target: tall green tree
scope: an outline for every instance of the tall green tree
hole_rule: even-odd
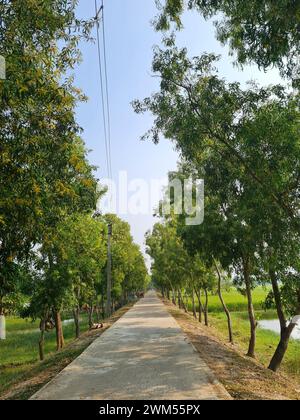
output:
[[[85,303],[89,309],[89,324],[91,328],[93,324],[92,314],[94,306],[97,301],[97,284],[100,280],[102,272],[105,266],[107,260],[106,243],[107,230],[103,222],[91,218],[90,214],[76,214],[71,216],[62,223],[58,232],[57,238],[60,248],[60,252],[65,263],[63,269],[67,269],[70,279],[70,285],[72,296],[76,336],[78,338],[80,334],[79,318],[81,309]]]
[[[177,298],[179,305],[187,309],[184,303],[182,293],[185,288],[189,274],[187,268],[187,264],[188,256],[179,237],[176,235],[176,224],[172,221],[166,221],[163,223],[158,223],[154,226],[153,231],[147,233],[146,238],[147,252],[153,261],[152,268],[152,273],[157,283],[161,285],[163,290],[171,290],[173,302],[175,303]]]
[[[154,115],[155,119],[152,129],[144,136],[152,138],[155,143],[159,142],[160,134],[172,140],[185,159],[192,161],[196,159],[200,149],[211,149],[245,171],[256,183],[262,194],[268,196],[292,221],[299,233],[300,229],[298,212],[299,204],[297,197],[299,165],[298,153],[299,98],[297,94],[286,93],[282,86],[263,88],[253,85],[244,91],[238,83],[228,83],[219,77],[215,65],[217,58],[214,54],[189,59],[186,49],[175,48],[173,40],[167,40],[167,49],[156,49],[152,69],[160,79],[160,91],[142,101],[134,101],[135,112],[142,113],[148,111]]]
[[[115,215],[111,214],[108,214],[102,217],[106,224],[112,224],[112,230],[111,246],[112,262],[112,310],[126,302],[129,295],[134,295],[138,291],[144,290],[147,285],[147,270],[145,264],[144,258],[139,247],[133,242],[129,224]]]
[[[195,9],[206,19],[214,18],[217,31],[217,38],[222,44],[229,43],[232,53],[236,53],[238,62],[242,65],[253,61],[261,68],[266,69],[276,65],[280,70],[282,75],[287,77],[299,85],[300,77],[299,51],[300,45],[300,7],[299,2],[288,0],[251,0],[247,1],[239,0],[190,0],[186,2],[182,0],[166,0],[162,1],[157,1],[161,14],[157,22],[157,29],[168,29],[173,21],[179,29],[182,25],[181,15],[185,9]]]
[[[122,285],[122,291],[123,303],[127,302],[130,294],[138,295],[138,293],[147,289],[149,279],[144,257],[142,254],[139,246],[133,243],[131,247],[128,251],[129,257],[129,262]]]
[[[157,143],[161,134],[173,141],[188,163],[198,165],[199,156],[219,155],[219,165],[231,173],[236,168],[236,203],[239,213],[235,225],[252,244],[251,261],[252,271],[251,282],[259,278],[270,278],[273,289],[271,299],[276,307],[281,326],[281,340],[269,368],[278,369],[287,348],[289,337],[295,325],[287,320],[299,313],[297,274],[291,277],[291,272],[297,273],[297,252],[299,241],[299,96],[297,92],[291,93],[281,86],[261,88],[252,83],[248,89],[242,89],[238,83],[227,83],[218,76],[214,63],[217,57],[212,54],[190,59],[186,49],[176,49],[174,39],[166,38],[166,50],[156,49],[152,69],[161,80],[160,91],[144,101],[135,103],[137,112],[151,111],[156,119],[153,127],[148,134]],[[252,61],[264,68],[275,65],[296,84],[299,80],[299,65],[297,51],[299,47],[299,6],[295,2],[281,1],[267,2],[211,1],[193,0],[188,3],[188,8],[196,8],[208,18],[221,13],[224,19],[218,23],[218,37],[223,42],[229,41],[241,64]],[[158,25],[158,29],[168,29],[171,20],[180,28],[180,18],[186,4],[180,0],[167,0],[164,4]],[[253,207],[253,212],[247,212],[247,203]],[[210,169],[218,172],[214,163]],[[234,241],[231,251],[236,249]]]
[[[0,1],[0,54],[6,59],[6,80],[0,80],[0,219],[0,295],[3,303],[6,296],[15,291],[16,279],[16,269],[18,262],[26,259],[31,248],[37,243],[43,242],[45,235],[59,223],[65,214],[80,208],[89,209],[94,206],[96,183],[79,135],[81,130],[75,119],[75,108],[78,101],[84,99],[80,91],[73,86],[72,79],[66,76],[66,71],[73,67],[79,58],[77,46],[79,38],[88,35],[91,24],[78,21],[75,16],[76,0],[31,1],[17,0],[13,2]],[[2,304],[2,316],[5,311]]]

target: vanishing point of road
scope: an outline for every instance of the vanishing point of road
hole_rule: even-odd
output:
[[[226,391],[218,382],[185,335],[175,320],[168,312],[166,308],[154,292],[148,292],[145,298],[141,300],[111,327],[97,339],[75,360],[47,385],[30,399],[37,400],[186,400],[207,400],[230,399],[229,395]]]

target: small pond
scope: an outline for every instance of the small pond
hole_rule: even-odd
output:
[[[67,325],[73,323],[74,321],[74,319],[68,319],[63,321],[62,320],[63,325]]]
[[[259,326],[259,328],[266,330],[272,331],[278,334],[279,336],[280,332],[280,325],[279,320],[263,320],[258,322]],[[300,340],[300,326],[296,326],[292,334],[292,338],[298,340]]]

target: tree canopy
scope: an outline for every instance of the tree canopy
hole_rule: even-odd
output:
[[[182,26],[181,16],[185,9],[195,9],[206,19],[214,18],[217,31],[217,38],[223,44],[228,43],[232,53],[236,53],[237,61],[242,65],[254,61],[260,68],[266,69],[276,65],[280,70],[282,75],[294,81],[295,84],[299,84],[300,76],[299,58],[300,40],[300,7],[299,2],[288,0],[251,0],[247,1],[239,0],[191,0],[187,1],[181,0],[167,0],[163,2],[158,0],[157,4],[161,12],[156,24],[157,29],[170,29],[171,22],[175,24],[178,29]]]
[[[112,240],[113,280],[113,305],[119,306],[134,298],[136,292],[147,287],[147,272],[143,256],[138,246],[133,243],[129,226],[114,215],[102,216],[98,220],[92,217],[101,194],[95,174],[95,169],[88,160],[88,153],[81,137],[82,130],[76,119],[76,108],[79,102],[87,100],[85,95],[76,87],[71,72],[80,61],[79,40],[91,40],[91,31],[96,22],[95,17],[89,21],[79,20],[76,16],[77,0],[26,1],[18,0],[12,2],[0,1],[0,54],[6,60],[6,80],[0,80],[0,288],[0,313],[1,319],[8,313],[17,312],[41,321],[40,357],[44,357],[43,343],[48,326],[55,326],[57,335],[57,349],[61,348],[64,343],[61,315],[63,311],[72,311],[76,327],[76,335],[79,336],[79,315],[84,310],[89,311],[89,323],[91,328],[95,309],[99,320],[106,297],[107,241],[107,224],[109,220],[114,223],[114,236]]]
[[[298,274],[299,232],[299,95],[297,91],[291,92],[281,85],[261,87],[252,82],[244,89],[238,82],[229,83],[219,76],[216,66],[218,57],[213,54],[204,54],[199,57],[190,58],[187,49],[176,47],[174,37],[165,39],[165,48],[155,48],[152,70],[160,80],[159,90],[143,100],[133,102],[136,113],[151,112],[154,118],[153,126],[144,137],[158,143],[161,137],[170,139],[182,156],[183,166],[176,176],[180,179],[192,177],[205,180],[205,219],[203,225],[192,227],[184,226],[184,218],[179,225],[181,229],[179,235],[191,256],[199,253],[208,268],[215,260],[218,267],[232,274],[235,285],[247,296],[251,336],[247,355],[255,357],[256,319],[252,301],[252,290],[258,284],[268,281],[272,283],[272,292],[269,297],[276,307],[282,330],[282,339],[270,365],[270,369],[277,370],[286,350],[288,340],[295,324],[288,324],[287,316],[296,316],[300,310]]]

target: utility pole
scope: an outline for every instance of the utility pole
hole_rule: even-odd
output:
[[[111,292],[112,284],[111,277],[112,265],[111,246],[112,226],[111,222],[108,225],[108,232],[107,253],[107,293],[106,312],[106,316],[109,317],[111,316]]]

